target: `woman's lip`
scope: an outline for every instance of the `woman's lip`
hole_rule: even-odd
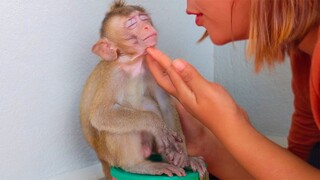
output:
[[[191,11],[186,10],[186,13],[189,15],[202,15],[202,13],[191,12]]]
[[[187,11],[185,12],[189,15],[196,15],[195,24],[196,22],[197,26],[202,26],[201,17],[204,15],[201,13],[197,13],[189,11]]]
[[[201,15],[197,15],[195,21],[195,22],[197,25],[198,26],[202,26],[202,24],[201,20],[202,14]]]

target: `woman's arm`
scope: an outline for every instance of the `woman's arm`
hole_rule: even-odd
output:
[[[248,122],[248,118],[246,114],[236,103],[227,91],[221,86],[215,83],[211,83],[206,80],[189,64],[182,60],[177,60],[173,61],[160,51],[153,48],[148,48],[149,57],[147,61],[150,70],[161,87],[177,98],[186,109],[190,113],[210,130],[239,163],[252,175],[256,178],[263,179],[319,179],[320,175],[320,171],[314,168],[284,149],[270,141],[255,130],[253,126]]]
[[[218,140],[211,131],[207,128],[199,121],[194,118],[191,114],[187,112],[181,104],[177,100],[176,106],[180,119],[186,142],[188,153],[191,156],[202,156],[206,162],[209,173],[222,179],[254,179],[233,157]]]

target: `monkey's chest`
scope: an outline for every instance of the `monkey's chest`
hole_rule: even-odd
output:
[[[134,107],[140,107],[142,104],[146,94],[147,89],[145,80],[141,77],[138,77],[134,78],[130,78],[130,80],[128,80],[124,89],[123,88],[124,94],[124,98],[125,102]]]

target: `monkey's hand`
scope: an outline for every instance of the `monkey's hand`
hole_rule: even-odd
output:
[[[183,168],[189,166],[189,159],[188,155],[186,151],[180,151],[182,152],[176,151],[171,145],[171,148],[166,149],[166,152],[164,153],[164,157],[168,163],[169,162],[171,164],[175,165],[175,166]]]
[[[158,153],[165,153],[168,149],[172,148],[176,151],[178,152],[182,152],[182,146],[181,148],[182,139],[175,131],[165,128],[161,128],[163,129],[157,129],[157,130],[154,134],[155,141],[156,143]]]
[[[207,175],[207,171],[205,163],[202,157],[189,157],[189,164],[191,165],[189,165],[191,169],[195,172],[196,171],[198,172],[201,180]]]

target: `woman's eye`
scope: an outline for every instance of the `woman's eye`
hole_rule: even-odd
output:
[[[137,23],[136,19],[134,18],[130,19],[126,22],[126,27],[130,29],[132,29],[136,27]]]
[[[139,17],[141,21],[149,21],[149,17],[146,15],[140,15]]]

